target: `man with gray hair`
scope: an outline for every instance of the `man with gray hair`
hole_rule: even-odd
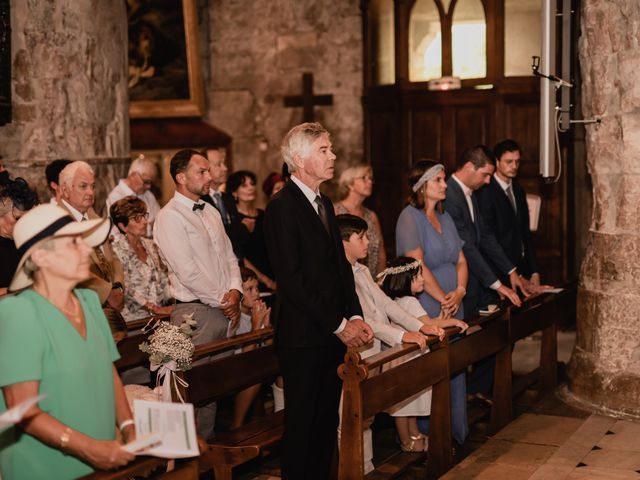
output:
[[[304,123],[288,131],[282,143],[282,155],[292,175],[290,181],[268,204],[265,215],[265,238],[278,285],[278,291],[274,322],[276,326],[275,342],[284,381],[285,415],[281,465],[283,479],[328,479],[337,437],[338,413],[341,385],[337,372],[346,350],[345,346],[358,347],[370,342],[374,336],[371,328],[364,322],[354,283],[351,267],[346,258],[330,200],[319,192],[319,184],[333,177],[335,160],[328,132],[318,123]]]
[[[122,265],[112,250],[110,245],[107,241],[101,246],[93,248],[90,257],[91,263],[90,267],[91,277],[79,285],[96,291],[104,308],[111,308],[119,312],[124,306],[124,274]],[[59,174],[59,184],[61,191],[61,200],[58,206],[68,211],[76,221],[84,221],[99,218],[93,207],[95,196],[95,174],[91,166],[83,161],[75,161],[67,165]]]
[[[153,224],[157,215],[160,210],[160,206],[154,195],[150,190],[157,177],[157,168],[155,163],[143,155],[139,155],[131,164],[126,178],[120,180],[119,182],[109,194],[106,201],[106,215],[109,215],[110,206],[122,198],[129,196],[136,196],[146,204],[148,213],[147,237],[151,237],[153,230]]]

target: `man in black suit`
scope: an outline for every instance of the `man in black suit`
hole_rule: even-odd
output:
[[[478,202],[484,219],[508,258],[517,268],[517,272],[529,279],[534,289],[540,286],[540,278],[537,259],[533,245],[529,222],[529,212],[524,189],[515,180],[519,168],[521,156],[521,147],[513,140],[507,139],[498,143],[494,148],[494,153],[496,160],[496,170],[488,185],[478,191]],[[489,259],[491,265],[497,273],[499,268]],[[505,275],[499,275],[502,282],[506,281]]]
[[[493,154],[489,148],[481,144],[464,151],[460,158],[456,172],[448,179],[445,203],[445,209],[453,218],[460,236],[464,242],[463,251],[467,260],[469,275],[467,290],[464,300],[465,318],[472,319],[477,316],[478,310],[486,306],[491,299],[490,290],[497,292],[511,301],[514,305],[521,305],[520,300],[516,292],[501,282],[490,265],[495,265],[500,273],[505,275],[509,278],[512,288],[520,288],[526,296],[528,292],[517,272],[515,263],[508,259],[484,220],[474,192],[489,183],[495,168]]]
[[[333,177],[335,156],[332,151],[328,133],[319,123],[304,123],[288,131],[282,143],[282,155],[293,177],[268,204],[265,215],[265,239],[278,286],[277,302],[274,311],[276,330],[275,340],[284,382],[285,406],[284,436],[282,446],[282,478],[291,480],[314,479],[327,480],[336,443],[341,382],[337,374],[337,368],[344,358],[345,346],[356,347],[371,342],[373,331],[362,319],[362,312],[355,289],[353,275],[345,256],[330,200],[319,192],[319,184]]]
[[[227,192],[220,191],[220,189],[227,179],[228,169],[226,162],[226,152],[223,148],[207,150],[206,155],[209,162],[209,172],[211,177],[211,181],[209,193],[200,198],[215,207],[221,215],[225,230],[231,242],[235,254],[240,262],[243,257],[241,246],[246,240],[247,232],[242,225],[233,196]]]

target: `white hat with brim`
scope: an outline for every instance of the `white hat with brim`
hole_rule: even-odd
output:
[[[77,222],[66,210],[51,204],[44,204],[35,207],[22,216],[15,225],[13,233],[14,242],[20,257],[20,261],[9,287],[9,291],[14,292],[28,287],[33,283],[33,279],[25,272],[24,265],[33,250],[50,238],[68,236],[75,236],[80,235],[89,247],[96,247],[105,242],[111,228],[111,221],[107,218],[100,218]]]

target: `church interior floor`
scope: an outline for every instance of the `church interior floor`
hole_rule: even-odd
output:
[[[471,401],[469,405],[470,434],[463,446],[456,446],[455,465],[443,478],[449,480],[485,479],[534,480],[640,479],[640,424],[598,415],[576,409],[562,402],[558,394],[562,386],[557,391],[540,398],[534,389],[526,388],[514,399],[515,420],[492,437],[487,434],[490,407],[481,402]],[[399,449],[392,420],[388,415],[378,415],[374,424],[374,464],[383,461]],[[535,336],[516,343],[513,355],[514,385],[538,364],[540,338]],[[240,480],[262,480],[277,479],[278,458],[274,457],[239,468],[233,477]],[[568,363],[575,338],[575,330],[558,332],[558,353],[560,381],[566,380],[564,365]],[[425,478],[424,466],[417,466],[405,473],[402,478],[406,480]]]

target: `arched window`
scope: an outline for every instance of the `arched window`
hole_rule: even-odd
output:
[[[395,52],[394,29],[394,13],[393,0],[373,0],[370,4],[369,18],[371,19],[371,37],[373,51],[372,62],[372,77],[374,84],[381,85],[391,84],[395,83]]]
[[[452,75],[463,79],[472,78],[481,78],[486,77],[487,67],[486,38],[486,22],[484,8],[481,0],[458,0],[455,5],[451,30],[452,46]]]
[[[453,76],[472,81],[463,84],[479,88],[479,84],[492,83],[498,77],[531,76],[531,57],[540,53],[540,0],[363,0],[367,6],[368,30],[368,82],[372,85],[386,85],[395,83],[397,74],[408,75],[409,82],[424,82],[444,76]],[[402,48],[403,52],[396,52],[395,48]],[[394,41],[407,42],[396,45]]]
[[[409,27],[409,81],[425,81],[442,76],[442,36],[440,14],[434,0],[416,0],[411,13]]]

